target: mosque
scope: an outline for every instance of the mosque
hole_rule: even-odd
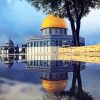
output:
[[[5,60],[10,59],[10,60],[14,59],[14,55],[12,54],[19,53],[19,46],[17,46],[19,45],[15,46],[13,41],[10,39],[6,41],[0,48],[1,48],[0,53],[1,51],[1,56],[2,60]],[[8,55],[11,54],[13,55]]]
[[[22,44],[22,45],[20,48],[17,43],[17,45],[14,44],[13,40],[9,39],[1,46],[0,47],[0,59],[3,60],[14,60],[15,59],[16,60],[21,59],[25,59],[25,55],[17,55],[19,54],[27,52],[25,51],[26,49],[26,44]]]
[[[68,47],[73,46],[73,39],[72,35],[68,35],[67,32],[68,28],[64,19],[62,18],[57,17],[59,16],[49,15],[44,19],[44,20],[42,24],[41,30],[41,34],[37,36],[31,36],[26,39],[27,48],[26,52],[27,50],[27,60],[31,60],[33,59],[34,61],[35,57],[31,54],[41,54],[46,53],[44,54],[53,53],[57,53],[58,48],[61,47]],[[85,45],[85,39],[81,37],[80,38],[80,45],[83,46]]]

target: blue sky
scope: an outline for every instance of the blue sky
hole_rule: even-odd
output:
[[[0,44],[4,43],[6,41],[10,38],[16,43],[20,43],[18,44],[24,43],[26,38],[29,36],[40,33],[41,23],[42,25],[43,19],[47,16],[43,14],[41,10],[41,12],[37,12],[30,4],[23,0],[0,0]],[[86,44],[89,45],[96,44],[100,44],[100,10],[91,10],[91,13],[87,16],[82,19],[81,26],[81,36],[83,36],[86,40]],[[66,21],[68,28],[68,33],[70,34],[71,32],[70,25],[68,20],[66,20]]]

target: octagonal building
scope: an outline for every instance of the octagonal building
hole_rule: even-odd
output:
[[[68,28],[66,23],[64,19],[62,18],[57,17],[59,16],[49,15],[44,19],[44,20],[41,27],[41,34],[37,36],[33,35],[35,36],[30,36],[26,39],[27,47],[27,60],[34,60],[39,59],[35,57],[35,55],[44,54],[56,53],[58,52],[58,48],[61,47],[68,47],[73,46],[73,39],[72,35],[68,35],[67,32]],[[80,38],[80,45],[83,46],[85,45],[85,39],[81,37]],[[45,59],[41,57],[39,60],[45,60]]]

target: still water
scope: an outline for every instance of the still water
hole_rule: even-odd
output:
[[[65,61],[61,60],[53,61],[38,61],[37,65],[36,64],[37,61],[21,61],[9,60],[7,63],[7,59],[5,63],[5,61],[0,61],[0,100],[100,100],[100,64],[92,63],[88,63],[77,61]]]

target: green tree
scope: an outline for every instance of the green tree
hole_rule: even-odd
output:
[[[74,44],[74,46],[78,46],[80,45],[79,40],[80,31],[81,21],[82,17],[86,16],[91,10],[92,8],[94,8],[92,9],[99,8],[100,4],[100,0],[26,0],[29,2],[38,10],[42,10],[44,13],[48,14],[52,14],[57,15],[64,18],[68,18],[68,19],[70,22],[71,27],[72,31],[73,38]]]

